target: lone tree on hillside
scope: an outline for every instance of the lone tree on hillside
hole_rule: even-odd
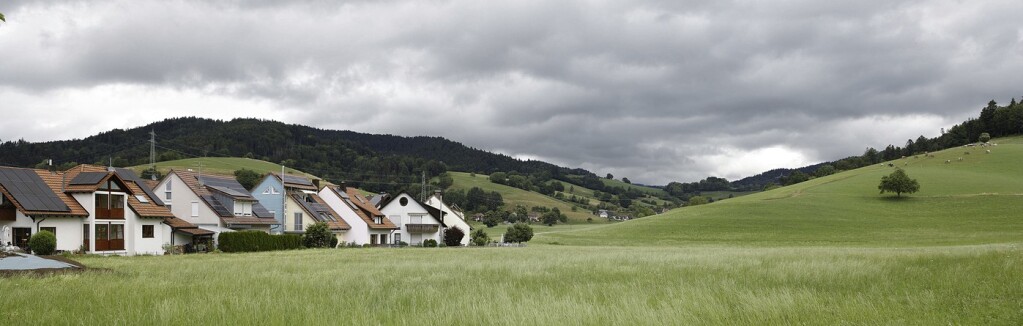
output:
[[[896,170],[887,176],[883,176],[879,185],[880,193],[883,194],[886,192],[893,192],[897,194],[897,197],[901,197],[902,193],[912,194],[918,191],[920,186],[916,179],[911,179],[901,168],[896,168]]]
[[[985,143],[989,141],[991,138],[990,134],[985,132],[980,135],[978,140],[981,142]]]

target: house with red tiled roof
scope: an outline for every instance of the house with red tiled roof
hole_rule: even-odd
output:
[[[317,192],[320,181],[297,175],[270,173],[263,178],[253,189],[253,195],[266,207],[270,208],[280,224],[279,228],[272,230],[276,233],[291,233],[302,234],[312,225],[318,222],[326,223],[328,227],[339,243],[346,242],[346,235],[351,228],[350,224],[332,207]]]
[[[271,227],[278,224],[273,215],[263,207],[255,197],[232,177],[208,175],[188,170],[171,170],[152,190],[156,195],[174,215],[205,230],[215,233],[214,237],[220,233],[247,230],[269,232]]]
[[[319,192],[320,198],[337,213],[345,221],[352,227],[343,238],[343,242],[360,245],[382,245],[393,244],[393,236],[400,228],[396,225],[374,206],[372,202],[364,196],[355,187],[348,187],[344,183],[336,186],[325,186]]]
[[[56,235],[58,251],[81,251],[100,254],[164,254],[163,245],[190,242],[196,234],[188,232],[196,227],[176,218],[162,203],[143,188],[141,180],[131,170],[115,169],[90,165],[81,165],[62,172],[53,172],[45,170],[0,167],[0,231],[0,242],[25,248],[32,234],[42,231],[50,231]]]

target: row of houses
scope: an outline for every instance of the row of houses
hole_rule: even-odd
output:
[[[420,244],[428,238],[441,242],[447,229],[458,228],[464,235],[460,242],[467,246],[471,229],[460,210],[445,205],[438,193],[423,202],[405,193],[369,195],[345,184],[335,185],[297,175],[268,174],[251,192],[231,177],[205,175],[189,170],[173,170],[160,180],[143,180],[131,170],[90,165],[81,165],[64,172],[0,166],[0,245],[26,247],[31,234],[44,230],[53,232],[57,237],[57,250],[120,255],[163,254],[168,247],[216,242],[220,233],[252,230],[276,234],[287,233],[302,234],[315,223],[324,221],[340,243],[362,245]]]

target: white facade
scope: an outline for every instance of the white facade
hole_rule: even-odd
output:
[[[325,187],[319,191],[320,198],[343,219],[346,223],[350,225],[351,229],[344,233],[339,240],[341,242],[362,245],[371,243],[371,235],[386,235],[390,238],[389,234],[394,230],[386,230],[370,229],[368,224],[355,212],[355,208],[353,208],[346,203],[331,189]]]
[[[430,215],[426,208],[420,205],[419,202],[407,194],[402,193],[385,205],[380,209],[391,222],[400,227],[400,230],[394,233],[393,241],[403,241],[412,245],[421,245],[424,240],[431,239],[442,244],[441,230],[445,228],[437,219]],[[431,232],[410,232],[409,227],[410,224],[419,225],[437,225],[436,231]]]
[[[89,214],[88,218],[76,217],[51,217],[39,216],[34,220],[17,210],[15,221],[0,221],[0,228],[7,225],[11,230],[10,234],[3,234],[4,242],[14,242],[13,235],[15,229],[28,229],[32,235],[42,230],[54,230],[57,240],[56,251],[74,251],[82,249],[92,253],[131,255],[145,254],[160,255],[164,254],[163,244],[170,243],[171,228],[158,218],[141,218],[128,207],[127,196],[124,192],[110,192],[115,195],[123,195],[124,219],[97,219],[95,212],[95,199],[96,193],[76,193],[72,196]],[[116,225],[123,230],[122,236],[124,249],[112,250],[96,250],[96,225],[104,225]],[[144,225],[152,227],[152,237],[144,237],[143,230]],[[86,231],[90,241],[86,244]]]
[[[464,234],[461,244],[465,246],[469,245],[471,238],[471,226],[466,221],[462,212],[454,210],[447,205],[439,198],[435,195],[433,195],[424,203],[444,212],[444,223],[449,227],[456,227],[462,230]]]
[[[218,233],[231,230],[224,227],[218,215],[196,194],[191,190],[177,174],[170,174],[161,181],[153,191],[156,195],[171,211],[175,216],[196,225],[200,228]]]

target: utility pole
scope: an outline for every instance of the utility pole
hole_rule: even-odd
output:
[[[425,195],[427,191],[426,186],[425,170],[422,173],[422,183],[420,196],[421,198],[420,199],[421,201],[425,201]]]
[[[279,230],[282,234],[286,229],[286,218],[287,214],[286,207],[286,189],[284,185],[285,179],[286,168],[283,161],[281,167],[281,187],[280,192],[282,204],[281,209],[281,217],[279,221],[281,223],[279,226]]]
[[[156,172],[155,163],[156,158],[155,147],[155,131],[151,129],[150,136],[151,136],[150,143],[150,164],[151,176],[152,174],[154,181],[155,179],[155,170]]]

